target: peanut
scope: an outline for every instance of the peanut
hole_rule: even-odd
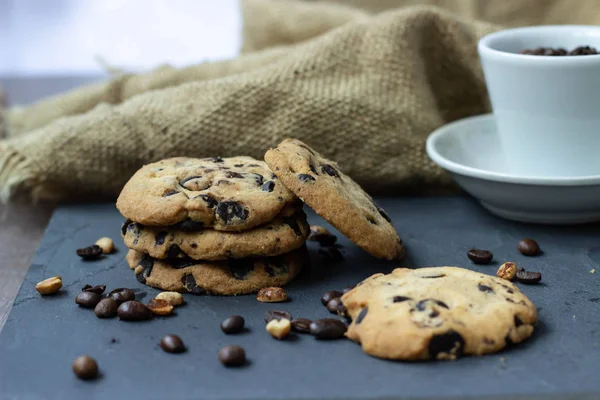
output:
[[[152,299],[146,306],[151,312],[157,315],[168,315],[172,312],[174,307],[165,300],[159,299]]]
[[[102,250],[103,254],[109,254],[113,252],[114,250],[114,244],[112,239],[108,237],[102,237],[95,242],[95,245],[99,246]]]
[[[291,329],[291,325],[290,320],[286,319],[282,319],[280,320],[272,320],[266,325],[266,329],[268,333],[275,338],[280,340],[284,338],[289,334]]]
[[[517,265],[513,262],[506,262],[500,266],[497,272],[497,277],[511,281],[514,279],[518,270]]]
[[[35,285],[35,289],[42,295],[50,295],[55,293],[62,288],[62,279],[60,276],[56,276],[44,280]]]
[[[181,293],[170,291],[172,292],[162,292],[158,294],[155,298],[156,299],[164,300],[168,302],[170,305],[175,306],[181,305],[183,302],[183,297]]]

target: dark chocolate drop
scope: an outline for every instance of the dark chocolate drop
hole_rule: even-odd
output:
[[[337,170],[332,166],[328,164],[324,164],[321,168],[323,172],[331,176],[335,177],[339,177],[339,174]]]
[[[234,201],[223,201],[219,202],[216,208],[216,213],[219,218],[227,224],[228,224],[234,220],[238,219],[242,221],[246,220],[248,216],[248,211],[241,203]]]
[[[306,174],[298,174],[297,177],[300,181],[305,183],[315,181],[315,179],[313,176]]]
[[[366,307],[362,309],[358,315],[356,320],[356,324],[360,324],[366,316],[368,312],[368,307]]]
[[[462,355],[465,342],[462,336],[457,332],[453,330],[450,330],[445,333],[433,337],[429,342],[428,351],[430,358],[435,359],[441,354],[447,353],[448,354],[452,354],[458,357],[458,356]]]
[[[275,184],[273,181],[267,181],[262,185],[261,190],[268,192],[272,192],[274,190]]]

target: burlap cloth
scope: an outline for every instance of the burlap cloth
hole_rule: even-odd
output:
[[[58,200],[113,199],[131,174],[143,164],[171,156],[214,156],[249,155],[261,159],[266,149],[288,136],[301,139],[338,162],[345,171],[374,194],[435,193],[451,187],[449,177],[427,158],[424,143],[430,131],[454,119],[490,111],[476,49],[478,38],[503,26],[549,23],[600,23],[600,0],[349,0],[330,3],[313,1],[245,0],[242,4],[244,23],[243,55],[235,60],[197,65],[178,70],[165,66],[146,74],[118,76],[108,82],[85,87],[26,107],[6,110],[3,129],[8,138],[0,142],[0,197],[4,200],[21,193],[36,199]]]

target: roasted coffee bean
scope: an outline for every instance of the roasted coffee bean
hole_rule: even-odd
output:
[[[103,299],[95,306],[94,311],[95,315],[99,318],[112,318],[116,316],[118,307],[117,303],[112,297]]]
[[[467,252],[467,254],[468,258],[475,264],[488,264],[492,261],[493,257],[493,253],[487,250],[472,249]]]
[[[99,295],[103,294],[106,288],[106,285],[99,285],[93,286],[86,284],[82,289],[83,292],[91,292],[96,293]]]
[[[541,254],[541,250],[538,243],[532,239],[523,239],[518,242],[517,247],[518,251],[522,254],[526,256],[536,256]]]
[[[341,292],[336,290],[332,290],[325,293],[321,298],[321,302],[324,306],[328,306],[329,301],[335,298],[339,298],[344,294]]]
[[[304,318],[298,318],[291,320],[291,327],[293,331],[301,333],[310,333],[310,325],[312,322],[311,320]]]
[[[337,240],[337,237],[325,228],[321,226],[317,225],[310,225],[310,233],[307,240],[319,242],[318,243],[323,246],[330,246],[334,245]]]
[[[220,326],[222,331],[227,334],[231,334],[238,333],[243,331],[245,325],[245,321],[243,317],[235,315],[237,316],[232,316],[222,321]]]
[[[140,321],[152,319],[153,313],[143,304],[139,302],[135,301],[126,301],[119,306],[117,312],[118,317],[122,320],[127,321]]]
[[[221,363],[226,366],[243,366],[246,362],[246,356],[245,351],[241,346],[230,345],[222,348],[218,353],[218,358]]]
[[[96,361],[91,357],[87,355],[83,355],[75,359],[72,365],[72,369],[76,376],[81,379],[87,380],[96,378],[98,375],[98,366]]]
[[[118,288],[110,292],[108,296],[116,301],[118,305],[122,304],[123,302],[135,300],[135,294],[131,289],[125,288]]]
[[[101,297],[99,294],[92,292],[85,291],[78,294],[75,301],[80,307],[87,308],[94,308],[101,301]]]
[[[310,324],[310,333],[318,339],[338,339],[344,337],[347,327],[345,323],[339,320],[330,318],[327,318],[314,321]]]
[[[280,310],[270,310],[266,312],[264,317],[265,323],[267,323],[274,319],[278,320],[282,319],[286,318],[284,319],[292,320],[292,316],[289,312]]]
[[[340,251],[336,246],[324,246],[318,249],[318,251],[319,255],[324,259],[331,262],[338,262],[343,260],[344,259],[343,255]]]
[[[342,302],[340,297],[339,297],[331,299],[328,303],[326,307],[330,313],[335,314],[342,316],[346,316],[346,308]]]
[[[171,353],[178,353],[185,352],[186,348],[182,340],[179,336],[170,334],[165,336],[161,339],[160,344],[161,348],[166,352]]]
[[[534,284],[540,282],[542,277],[541,273],[539,272],[522,271],[518,271],[516,274],[516,279],[520,282],[526,284]]]
[[[76,250],[76,254],[85,260],[91,260],[100,258],[100,257],[103,253],[103,251],[101,247],[97,245],[93,245],[88,247],[82,248]]]

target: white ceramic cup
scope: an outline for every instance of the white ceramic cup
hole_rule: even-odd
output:
[[[600,50],[600,26],[542,26],[519,28],[500,31],[486,36],[479,41],[478,49],[502,148],[501,153],[511,173],[526,176],[555,177],[580,177],[600,174],[600,55],[572,56],[539,56],[518,54],[523,50],[541,47],[564,48],[569,51],[579,46],[588,45]]]

